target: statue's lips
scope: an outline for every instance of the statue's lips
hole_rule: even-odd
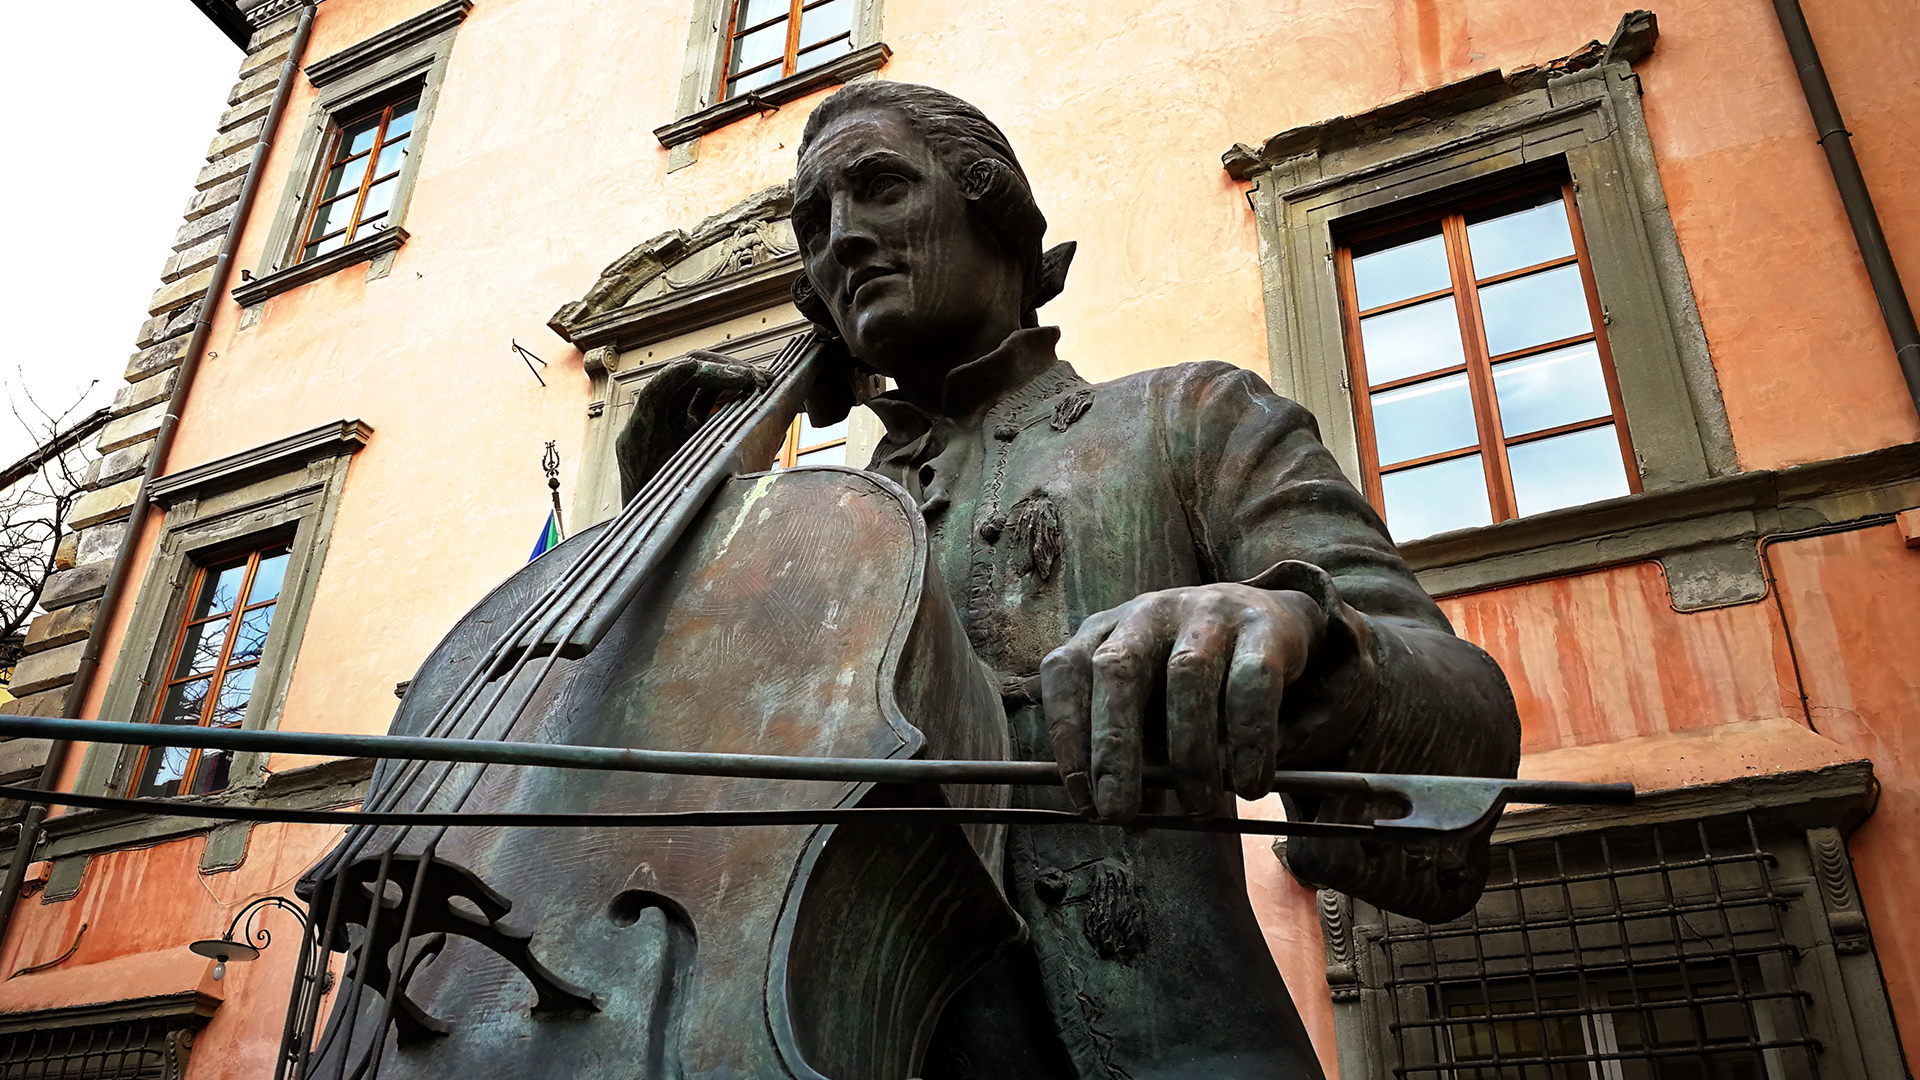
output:
[[[862,271],[854,275],[849,296],[850,304],[861,303],[861,294],[869,286],[877,283],[883,285],[903,276],[900,272],[889,270]]]

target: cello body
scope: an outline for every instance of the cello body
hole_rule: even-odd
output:
[[[387,826],[338,874],[307,886],[326,945],[356,957],[333,994],[331,1020],[302,1072],[315,1080],[596,1077],[647,1080],[899,1080],[914,1076],[945,1001],[1025,930],[1000,893],[1000,827],[897,823],[696,828],[454,827],[438,837]],[[1005,758],[1007,727],[997,691],[929,567],[925,526],[909,495],[883,478],[825,466],[728,479],[601,643],[584,657],[521,666],[499,680],[498,725],[482,736],[554,743],[807,756]],[[566,813],[898,805],[1006,806],[1005,788],[945,789],[468,765],[428,772],[383,761],[371,781],[369,804],[411,785],[413,808]],[[394,734],[419,734],[501,627],[545,594],[594,539],[589,529],[529,564],[467,613],[424,663],[393,723]]]

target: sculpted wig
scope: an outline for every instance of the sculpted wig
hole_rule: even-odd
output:
[[[968,199],[971,211],[991,230],[1005,250],[1024,265],[1026,284],[1021,325],[1037,326],[1037,309],[1060,292],[1075,246],[1068,242],[1042,254],[1041,243],[1047,224],[1034,199],[1024,173],[1004,133],[976,107],[944,91],[923,85],[875,80],[848,85],[823,101],[806,120],[797,155],[804,160],[819,134],[841,117],[868,110],[891,110],[919,135]],[[796,306],[813,323],[831,332],[834,323],[803,271],[793,287]]]

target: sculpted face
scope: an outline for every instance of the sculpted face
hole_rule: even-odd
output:
[[[896,382],[909,397],[936,401],[946,372],[994,349],[1019,326],[1025,284],[1023,266],[1005,252],[989,228],[969,212],[969,202],[941,162],[897,111],[871,108],[845,115],[819,134],[800,163],[792,218],[808,276],[853,354]]]

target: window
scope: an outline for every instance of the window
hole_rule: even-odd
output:
[[[1359,233],[1339,248],[1337,264],[1365,487],[1398,542],[1637,492],[1638,479],[1598,297],[1569,183],[1552,183],[1473,202]]]
[[[356,420],[341,420],[154,479],[149,494],[165,515],[151,563],[145,568],[99,714],[103,718],[123,721],[268,729],[278,725],[353,453],[371,437],[371,428]],[[249,791],[265,782],[268,754],[130,748],[100,744],[89,747],[75,790],[146,797]]]
[[[169,676],[151,720],[155,723],[232,728],[241,724],[253,695],[258,668],[276,613],[289,558],[288,545],[281,542],[196,571],[190,593],[194,597],[172,645]],[[229,786],[232,755],[222,751],[175,748],[147,749],[138,768],[135,794],[141,798],[217,792]]]
[[[1788,939],[1783,913],[1789,902],[1775,881],[1777,863],[1762,846],[1751,816],[1737,815],[1711,821],[1676,822],[1495,847],[1488,893],[1468,917],[1440,927],[1390,916],[1383,940],[1390,971],[1388,994],[1397,1075],[1468,1080],[1793,1080],[1818,1076],[1820,1043],[1809,1030],[1807,995],[1798,978],[1799,951]]]
[[[804,413],[795,419],[774,464],[775,468],[822,465],[846,465],[849,421],[845,419],[826,428],[815,428]]]
[[[445,0],[426,11],[333,54],[307,63],[304,73],[318,92],[301,131],[292,169],[261,259],[251,278],[231,290],[235,300],[250,310],[241,321],[242,330],[255,324],[263,300],[364,262],[369,281],[385,277],[409,235],[405,227],[410,199],[450,58],[455,33],[471,5],[471,0]]]
[[[51,1026],[0,1033],[0,1080],[177,1080],[185,1073],[195,1030],[206,1018],[169,1017],[77,1026]]]
[[[303,261],[341,248],[359,236],[388,226],[419,104],[419,94],[413,93],[403,100],[370,110],[343,123],[334,133],[327,159],[330,163],[315,195],[300,257]]]
[[[743,94],[852,51],[854,0],[734,0],[727,45],[726,80],[722,100]]]

